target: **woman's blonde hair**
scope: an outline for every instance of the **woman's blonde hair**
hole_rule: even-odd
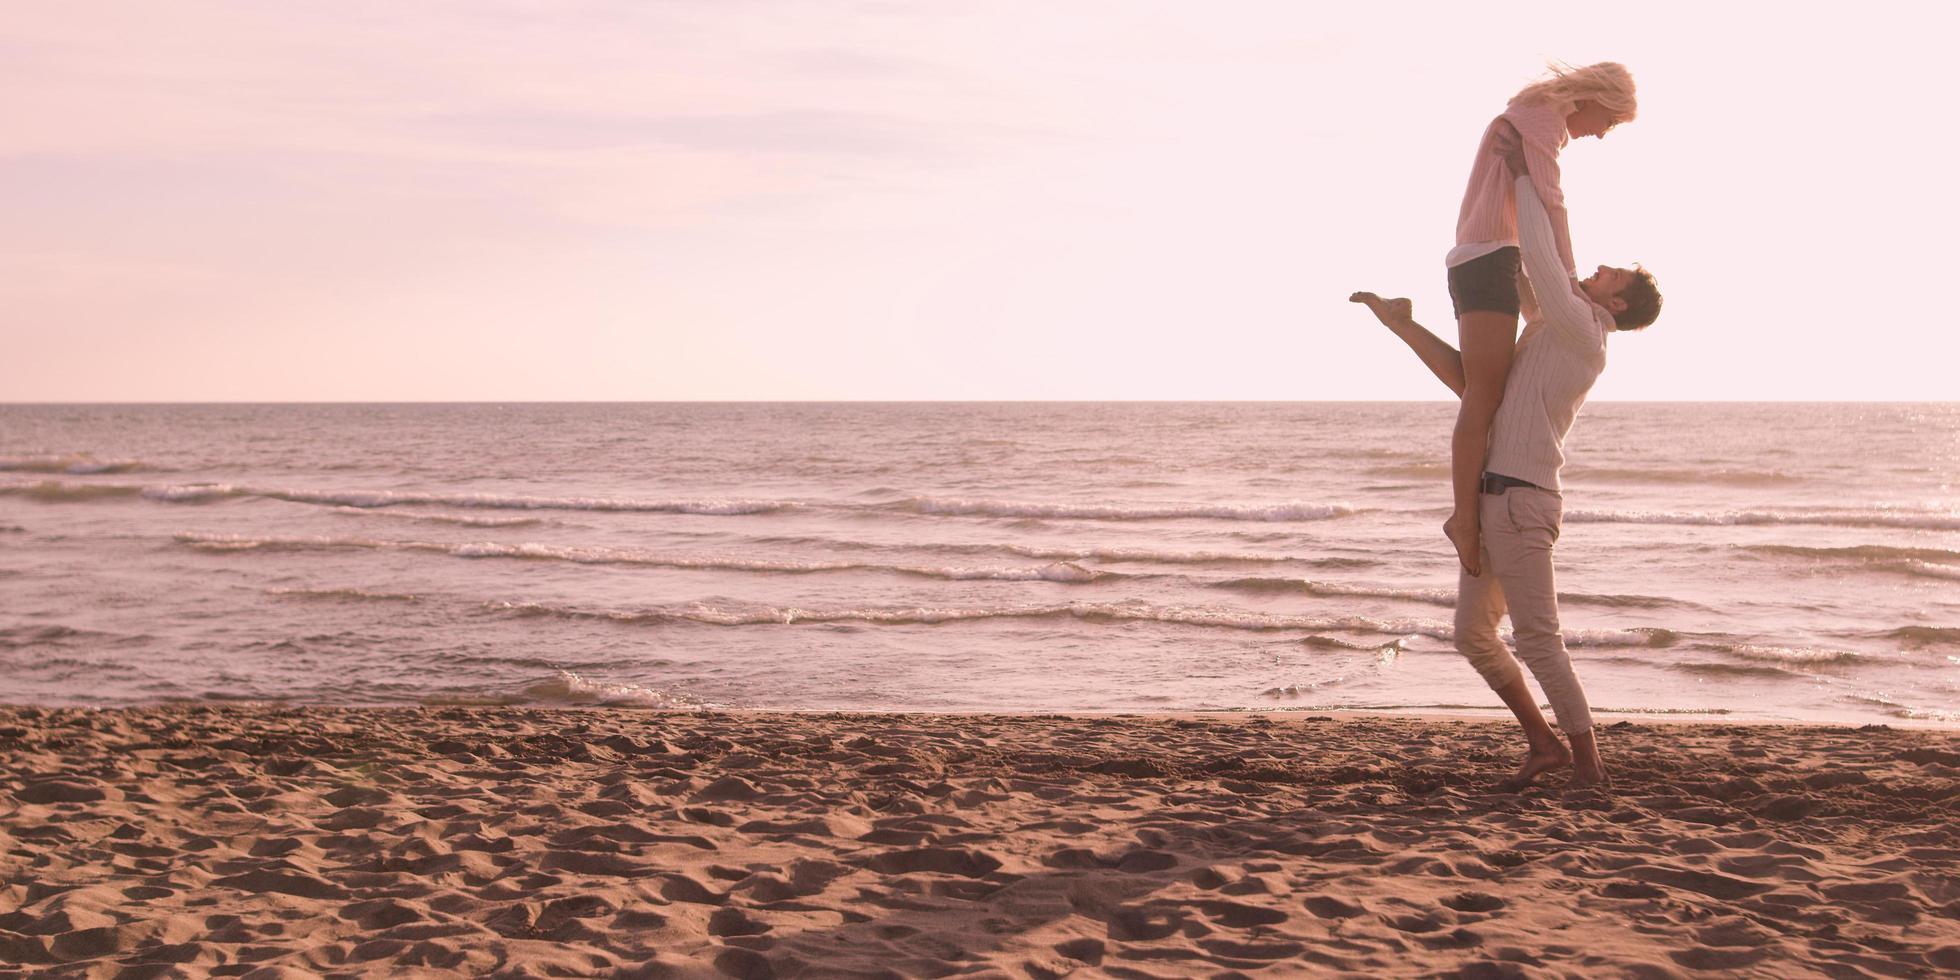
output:
[[[1567,112],[1580,100],[1590,100],[1607,109],[1619,123],[1630,121],[1636,116],[1637,106],[1634,81],[1629,71],[1622,64],[1607,62],[1577,67],[1555,62],[1549,66],[1550,76],[1525,87],[1511,101],[1512,105],[1530,104],[1556,106]]]

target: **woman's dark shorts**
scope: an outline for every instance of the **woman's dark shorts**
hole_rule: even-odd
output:
[[[1521,261],[1519,247],[1505,246],[1496,251],[1452,267],[1448,271],[1448,286],[1455,314],[1459,318],[1469,312],[1490,312],[1518,316],[1520,312],[1519,281]]]

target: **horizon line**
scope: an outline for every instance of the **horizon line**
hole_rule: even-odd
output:
[[[500,400],[468,399],[225,400],[37,401],[0,400],[0,408],[24,407],[179,406],[466,405],[960,405],[1020,404],[1025,405],[1130,404],[1142,405],[1211,404],[1281,405],[1300,404],[1453,404],[1457,398],[1404,399],[910,399],[873,399],[504,399]],[[1588,405],[1660,404],[1795,405],[1960,405],[1960,399],[1806,399],[1592,399]]]

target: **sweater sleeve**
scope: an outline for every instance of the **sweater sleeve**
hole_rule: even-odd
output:
[[[1558,255],[1568,276],[1575,272],[1576,264],[1570,240],[1569,225],[1561,184],[1561,170],[1559,160],[1564,123],[1553,111],[1537,107],[1526,109],[1511,108],[1506,114],[1520,135],[1532,184],[1550,220]]]
[[[1557,334],[1591,349],[1599,346],[1601,335],[1592,304],[1573,294],[1570,277],[1557,256],[1553,225],[1529,175],[1515,181],[1517,215],[1522,261],[1543,315]]]

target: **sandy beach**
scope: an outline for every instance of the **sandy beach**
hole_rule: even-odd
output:
[[[1950,731],[1613,723],[1601,736],[1618,781],[1611,792],[1492,791],[1514,760],[1507,725],[1409,717],[863,715],[433,708],[174,707],[104,711],[0,709],[0,973],[87,976],[1033,976],[1224,977],[1248,975],[1669,976],[1716,970],[1775,976],[1919,976],[1960,969],[1960,736]]]

